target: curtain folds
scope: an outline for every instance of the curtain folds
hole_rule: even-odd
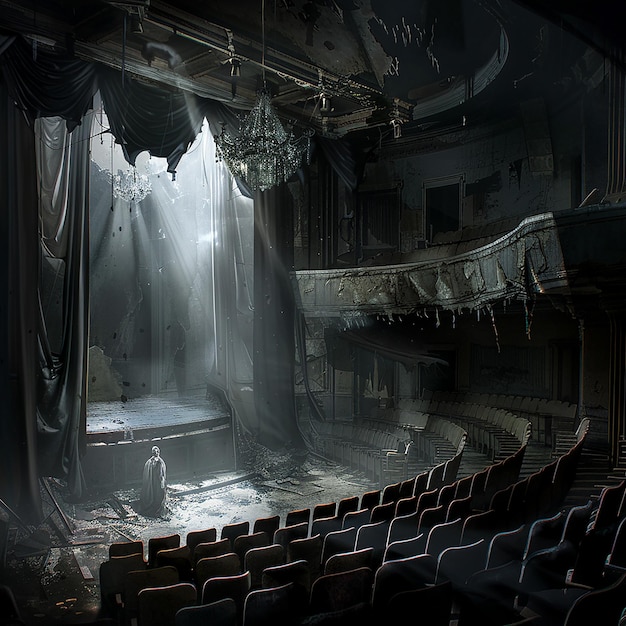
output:
[[[123,83],[119,72],[101,66],[98,71],[98,79],[104,105],[113,135],[121,146],[127,161],[133,166],[139,153],[147,150],[152,156],[165,157],[168,162],[168,172],[174,176],[178,163],[200,131],[203,120],[201,102],[195,95],[179,91],[167,91],[126,78]]]
[[[38,414],[39,461],[41,474],[66,478],[71,495],[78,499],[82,497],[85,487],[80,461],[85,445],[86,410],[87,349],[89,321],[89,245],[88,215],[91,119],[93,114],[83,117],[81,125],[71,135],[64,120],[57,118],[39,118],[35,125],[38,150],[42,162],[59,165],[57,167],[39,168],[40,189],[57,189],[53,197],[40,192],[40,212],[42,261],[60,260],[51,253],[51,249],[63,254],[63,281],[55,280],[44,293],[45,281],[40,279],[40,370]],[[46,246],[45,232],[55,232],[55,242],[65,242],[64,246]],[[57,297],[62,303],[61,315],[47,304]]]
[[[293,266],[293,249],[290,238],[293,231],[293,212],[287,186],[281,185],[256,194],[255,203],[254,261],[255,277],[254,301],[255,305],[254,326],[254,395],[258,421],[258,440],[271,449],[284,445],[301,446],[303,442],[297,426],[294,389],[295,319],[295,299],[288,272]]]
[[[33,521],[42,516],[38,477],[49,474],[66,480],[71,495],[79,500],[86,490],[80,462],[85,447],[89,298],[89,153],[93,98],[100,91],[113,136],[132,166],[141,152],[166,158],[171,179],[207,119],[214,134],[224,120],[234,126],[238,116],[229,108],[180,91],[162,89],[135,81],[103,66],[56,54],[21,37],[0,37],[0,124],[2,147],[0,192],[5,208],[2,233],[5,255],[3,283],[6,304],[0,311],[7,333],[3,340],[7,355],[3,383],[10,415],[0,426],[2,440],[17,443],[6,447],[1,466],[0,495]],[[261,442],[274,446],[299,441],[293,400],[294,304],[288,273],[293,266],[287,257],[287,230],[279,232],[276,227],[290,228],[291,205],[277,189],[256,197],[259,210],[254,217],[250,190],[239,180],[236,187],[223,164],[216,169],[213,138],[207,133],[203,150],[208,203],[221,248],[212,248],[213,301],[209,303],[206,334],[216,338],[207,348],[207,382],[226,390],[240,424],[249,431],[262,433]],[[341,168],[340,176],[354,189],[356,163],[348,153],[329,160]]]
[[[57,54],[53,54],[34,43],[30,44],[22,38],[15,38],[11,45],[3,51],[0,72],[18,108],[22,110],[32,124],[37,117],[47,117],[60,116],[67,120],[68,129],[70,133],[81,121],[86,112],[91,108],[93,95],[97,92],[96,71],[95,64]]]
[[[0,144],[3,156],[0,160],[0,196],[5,209],[1,213],[0,230],[3,272],[2,277],[3,296],[0,311],[4,332],[2,336],[2,354],[7,356],[0,360],[2,375],[0,382],[5,408],[0,425],[0,438],[4,443],[0,457],[0,498],[27,523],[36,524],[42,519],[42,510],[38,483],[37,446],[37,428],[38,332],[39,314],[38,297],[38,267],[39,249],[37,229],[37,191],[33,132],[0,83]]]

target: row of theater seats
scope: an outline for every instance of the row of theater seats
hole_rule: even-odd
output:
[[[384,411],[387,418],[414,430],[420,432],[425,418],[430,419],[452,421],[466,433],[468,442],[474,448],[494,460],[505,457],[519,446],[527,442],[531,436],[531,423],[528,419],[518,416],[509,410],[470,402],[408,398],[398,400],[397,407]]]
[[[314,425],[315,432],[312,441],[317,454],[363,472],[371,479],[383,485],[389,482],[391,466],[401,464],[406,473],[411,462],[420,462],[424,466],[435,466],[462,452],[466,439],[466,431],[460,426],[450,421],[432,416],[424,416],[423,423],[416,427],[415,419],[412,423],[397,423],[390,420],[363,418],[352,422],[342,421],[319,422]]]
[[[387,609],[392,600],[398,608],[409,607],[425,589],[437,589],[419,603],[433,602],[432,611],[439,609],[445,621],[428,623],[445,625],[467,605],[466,617],[476,610],[465,583],[473,574],[492,569],[487,558],[493,538],[521,526],[529,530],[535,514],[561,506],[584,442],[583,435],[574,447],[542,471],[541,480],[518,479],[525,446],[520,446],[514,454],[471,475],[444,480],[445,473],[439,466],[408,479],[334,503],[321,503],[312,509],[290,511],[282,524],[278,516],[223,526],[219,539],[215,528],[189,533],[183,546],[179,535],[149,539],[145,560],[142,542],[114,543],[100,573],[103,607],[122,624],[174,625],[204,623],[193,619],[219,619],[211,612],[224,607],[225,624],[247,626],[278,621],[297,624],[353,621],[358,624]],[[544,500],[545,508],[536,508],[532,484],[550,490],[552,497]],[[156,572],[168,572],[177,582],[156,582]],[[520,517],[520,506],[509,509],[508,504],[519,500],[529,507]],[[125,550],[135,550],[135,555],[121,556]],[[500,494],[510,488],[508,500]],[[615,503],[618,496],[606,499]]]
[[[504,409],[530,421],[536,440],[547,445],[554,445],[554,433],[569,432],[573,430],[578,413],[578,404],[569,402],[558,400],[519,395],[455,391],[438,391],[432,392],[424,391],[423,400],[428,403],[455,403],[473,404]]]

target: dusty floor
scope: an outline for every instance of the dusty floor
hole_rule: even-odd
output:
[[[55,481],[47,481],[51,491],[60,506],[60,511],[55,508],[53,500],[43,493],[49,516],[46,522],[30,536],[21,531],[17,533],[13,547],[10,546],[4,580],[13,589],[25,624],[82,624],[92,622],[98,618],[100,603],[98,572],[99,564],[106,558],[109,543],[129,539],[143,539],[146,544],[149,537],[177,532],[183,541],[188,531],[211,527],[219,529],[226,524],[276,514],[283,516],[290,510],[332,501],[377,487],[363,475],[302,451],[276,453],[258,447],[247,453],[242,471],[214,474],[201,481],[168,484],[168,512],[163,518],[153,519],[141,516],[133,508],[139,497],[139,488],[104,494],[76,505],[65,502],[63,485]],[[39,546],[41,554],[33,554]]]

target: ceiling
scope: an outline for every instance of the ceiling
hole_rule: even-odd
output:
[[[0,0],[0,22],[6,30],[26,34],[42,45],[121,69],[135,78],[168,87],[181,88],[243,110],[251,108],[259,88],[265,86],[273,94],[272,102],[280,116],[333,138],[368,131],[403,134],[440,124],[459,123],[506,110],[508,102],[519,101],[520,95],[545,94],[547,85],[561,97],[592,77],[589,48],[600,57],[613,53],[615,43],[622,41],[607,12],[614,10],[608,0],[600,0],[585,10],[568,0],[427,0],[415,1],[385,0],[185,0],[174,2],[155,0],[88,0],[24,1]]]

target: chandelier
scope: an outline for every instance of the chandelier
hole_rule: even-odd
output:
[[[258,189],[263,191],[289,179],[300,166],[305,152],[308,164],[310,157],[310,131],[296,139],[292,132],[285,129],[271,105],[269,92],[260,89],[254,106],[240,126],[238,135],[233,137],[222,127],[221,133],[215,137],[217,156],[226,163],[232,175],[241,178],[254,192]]]
[[[137,203],[145,199],[151,191],[151,183],[149,178],[145,175],[137,173],[136,169],[132,167],[132,170],[124,172],[120,171],[112,177],[114,196],[128,201]]]

